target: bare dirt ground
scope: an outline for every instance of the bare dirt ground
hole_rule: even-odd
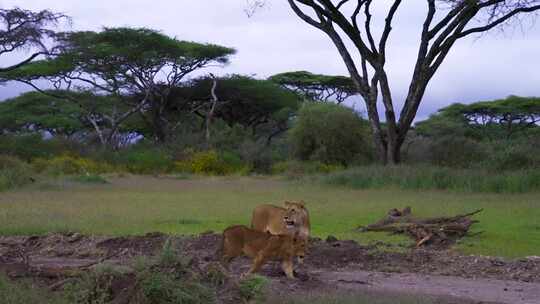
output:
[[[534,257],[511,260],[490,257],[462,256],[450,251],[412,250],[402,253],[383,251],[373,247],[362,246],[353,241],[328,240],[312,239],[305,264],[296,267],[297,279],[293,281],[286,279],[276,263],[269,263],[260,272],[271,279],[271,293],[276,296],[294,294],[311,294],[315,291],[323,293],[338,293],[357,292],[393,294],[407,294],[436,298],[438,303],[496,303],[527,304],[540,303],[540,258]],[[220,234],[209,233],[194,237],[171,237],[158,233],[141,236],[111,238],[103,236],[85,236],[75,233],[40,236],[0,237],[0,270],[12,278],[33,277],[53,289],[59,282],[88,270],[100,263],[108,263],[130,269],[133,265],[134,258],[141,256],[154,256],[161,251],[166,240],[171,239],[179,253],[192,258],[191,266],[203,273],[207,266],[215,261],[215,252],[221,238]],[[231,264],[232,277],[237,278],[249,268],[250,262],[248,258],[239,258]],[[118,283],[118,297],[122,297],[122,291],[135,279],[128,275],[124,281]],[[222,302],[232,301],[223,290]]]

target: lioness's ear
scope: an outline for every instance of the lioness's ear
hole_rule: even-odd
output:
[[[306,204],[306,202],[302,200],[299,202],[299,203],[302,208],[304,208]]]
[[[292,203],[288,201],[285,201],[284,204],[286,206],[290,206]]]

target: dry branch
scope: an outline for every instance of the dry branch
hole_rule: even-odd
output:
[[[471,220],[471,217],[483,211],[483,209],[479,209],[469,213],[448,217],[420,218],[413,217],[411,208],[407,207],[402,210],[394,209],[389,210],[386,217],[373,224],[363,227],[359,227],[358,231],[367,232],[369,231],[388,232],[395,234],[405,234],[415,239],[417,248],[424,245],[448,245],[452,244],[458,239],[463,237],[468,234],[471,226],[479,221]]]

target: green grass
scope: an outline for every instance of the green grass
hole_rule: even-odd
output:
[[[68,301],[60,295],[52,294],[45,289],[34,286],[28,282],[22,282],[14,283],[10,281],[0,272],[0,302],[3,304],[68,304]]]
[[[381,189],[391,187],[410,190],[448,190],[462,192],[501,193],[515,193],[540,192],[540,170],[525,170],[502,172],[490,172],[485,170],[467,169],[455,169],[431,166],[413,166],[402,165],[398,166],[372,166],[358,167],[325,175],[318,178],[322,183],[340,186],[344,186],[355,189]]]
[[[360,233],[353,231],[357,226],[371,223],[381,218],[389,209],[411,206],[417,216],[439,216],[467,212],[479,208],[485,208],[484,212],[476,216],[480,223],[474,226],[474,231],[486,231],[478,236],[466,238],[457,248],[465,253],[512,257],[536,255],[540,252],[540,195],[536,193],[521,194],[463,193],[439,191],[420,191],[393,189],[358,190],[307,183],[288,182],[272,178],[229,177],[225,178],[197,178],[185,180],[132,176],[120,178],[109,178],[110,185],[70,185],[60,190],[21,189],[2,193],[0,197],[0,234],[9,235],[42,234],[57,231],[78,231],[86,234],[129,235],[158,231],[174,234],[195,234],[210,230],[218,232],[233,224],[249,224],[251,213],[255,206],[262,203],[272,203],[279,204],[285,200],[305,200],[311,214],[312,232],[315,236],[324,237],[333,235],[341,239],[354,239],[363,244],[379,241],[410,243],[406,237],[389,236],[384,233]]]
[[[75,182],[86,184],[107,184],[109,183],[106,179],[99,175],[95,174],[82,174],[84,175],[80,175],[72,177],[71,180]]]

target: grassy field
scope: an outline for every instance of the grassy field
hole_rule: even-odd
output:
[[[154,231],[176,234],[194,234],[210,230],[219,231],[231,224],[249,224],[252,207],[262,203],[280,203],[285,200],[306,200],[311,214],[313,235],[321,237],[331,235],[346,239],[354,239],[364,244],[377,241],[408,242],[407,238],[387,236],[383,233],[359,233],[353,231],[355,227],[375,222],[390,209],[411,206],[418,216],[438,216],[466,212],[482,207],[485,211],[475,217],[481,222],[475,226],[474,231],[486,231],[480,235],[465,239],[457,248],[465,253],[513,257],[540,255],[540,194],[479,194],[433,191],[417,191],[392,189],[370,190],[355,190],[309,183],[288,182],[274,178],[253,178],[243,177],[183,179],[129,176],[120,178],[109,178],[110,184],[84,185],[73,183],[36,186],[15,191],[0,193],[0,235],[22,234],[41,234],[57,231],[76,231],[88,234],[123,235],[142,234]]]

